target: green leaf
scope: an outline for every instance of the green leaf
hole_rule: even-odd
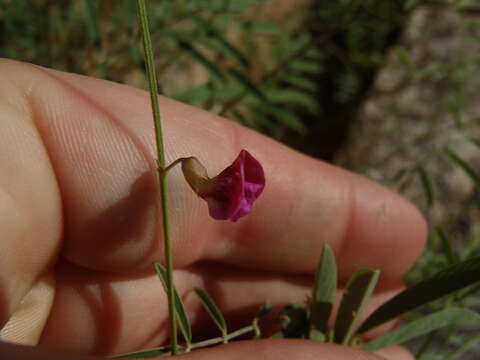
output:
[[[300,134],[305,134],[306,129],[303,123],[298,119],[298,115],[290,111],[284,109],[277,106],[269,105],[262,106],[262,111],[273,116],[278,122],[282,123],[291,129],[295,131]]]
[[[174,287],[175,305],[175,309],[178,322],[182,333],[184,338],[187,343],[191,343],[192,339],[192,335],[191,326],[187,316],[181,299],[176,289]],[[155,263],[155,268],[164,288],[165,292],[167,292],[167,275],[166,270],[163,266],[158,263]]]
[[[263,129],[269,133],[273,137],[282,128],[278,126],[279,122],[275,115],[276,114],[271,114],[270,106],[266,106],[256,103],[258,104],[252,104],[247,111],[249,111],[252,117],[247,119],[249,120],[251,119],[250,127],[255,127],[259,129]]]
[[[396,344],[400,344],[435,330],[445,327],[449,325],[467,322],[472,322],[479,326],[480,326],[480,315],[473,311],[466,309],[453,307],[425,316],[399,327],[394,330],[379,337],[363,346],[363,349],[371,351],[375,351],[388,346]]]
[[[320,62],[318,61],[302,59],[298,59],[293,61],[290,65],[290,69],[310,74],[319,74],[322,70],[322,66]]]
[[[458,255],[454,252],[451,241],[448,238],[443,230],[439,225],[435,229],[435,233],[440,241],[444,250],[444,253],[450,265],[454,264],[460,261]]]
[[[211,97],[213,93],[212,88],[209,84],[204,84],[199,86],[191,87],[182,92],[175,94],[169,95],[176,100],[187,103],[193,105],[203,107],[208,101]]]
[[[308,317],[309,319],[309,310],[304,303],[299,302],[295,302],[288,305],[283,309],[281,313],[282,323],[282,332],[284,338],[306,338],[308,330],[309,324]]]
[[[270,302],[266,302],[265,304],[260,307],[255,316],[256,319],[260,319],[266,316],[272,311],[273,307],[272,303]]]
[[[429,177],[426,172],[423,166],[418,166],[416,170],[419,176],[422,187],[424,191],[427,203],[428,208],[431,208],[434,199],[433,190],[432,184]]]
[[[318,83],[314,80],[306,77],[301,74],[289,74],[291,75],[286,75],[282,77],[282,80],[286,82],[296,88],[312,92],[314,92],[318,90]]]
[[[475,182],[476,186],[480,188],[480,175],[466,162],[455,152],[451,149],[447,147],[444,150],[445,152],[451,159],[453,161],[464,170],[465,173]]]
[[[111,358],[151,358],[160,356],[168,354],[170,352],[170,348],[167,346],[163,347],[155,348],[153,349],[143,350],[117,355],[112,356]]]
[[[326,333],[323,332],[316,329],[310,329],[308,335],[309,339],[318,342],[325,342],[327,339]]]
[[[480,281],[480,257],[475,257],[448,267],[431,278],[408,288],[385,303],[369,316],[361,326],[357,333],[364,333],[407,312],[422,306],[474,283]]]
[[[215,63],[211,61],[188,42],[184,40],[177,38],[178,43],[179,47],[189,53],[191,57],[195,60],[200,64],[205,67],[208,72],[215,78],[220,80],[224,80],[224,75],[221,68],[218,67]]]
[[[268,302],[261,306],[261,307],[257,312],[252,322],[252,325],[254,329],[254,338],[261,338],[261,329],[259,325],[259,321],[264,317],[268,315],[273,308],[273,305],[269,302]]]
[[[195,288],[195,292],[199,297],[206,309],[209,314],[223,335],[227,335],[227,327],[226,322],[221,312],[217,306],[214,301],[203,289],[199,288]]]
[[[317,113],[318,109],[318,102],[314,95],[310,93],[304,91],[292,89],[271,89],[268,93],[268,98],[272,103],[285,104],[290,104],[299,106],[304,108],[308,110],[313,114]]]
[[[205,42],[206,45],[213,45],[214,48],[221,51],[236,61],[246,69],[250,68],[250,64],[247,58],[238,49],[225,39],[219,31],[209,22],[199,17],[193,17],[192,20],[202,27],[206,32],[210,40],[213,40],[213,43]]]
[[[241,84],[242,84],[247,92],[264,103],[268,103],[268,100],[265,94],[260,90],[258,86],[254,84],[242,73],[234,69],[229,69],[229,74],[234,78]]]
[[[337,288],[337,270],[335,256],[331,248],[326,243],[323,248],[322,252],[315,276],[315,281],[310,308],[310,338],[322,339],[318,332],[320,332],[325,337],[329,330],[328,321],[330,317],[334,302]]]
[[[251,127],[252,128],[258,130],[258,126],[257,126],[256,122],[248,118],[240,111],[236,108],[232,108],[231,111],[235,118],[240,124]]]
[[[49,9],[48,24],[49,32],[50,32],[57,35],[59,40],[62,42],[65,40],[65,36],[67,36],[66,32],[65,31],[66,26],[63,22],[62,15],[59,8],[57,7],[52,7],[50,11]],[[33,42],[30,46],[34,45]],[[54,52],[54,49],[52,49],[52,52]]]
[[[460,356],[461,356],[469,350],[474,347],[478,347],[478,345],[480,342],[480,335],[478,335],[473,337],[465,342],[459,347],[454,350],[446,356],[443,360],[448,360],[461,359]]]
[[[98,23],[97,14],[97,10],[93,0],[85,0],[86,17],[87,31],[89,40],[91,44],[99,45],[100,40],[100,33]]]
[[[345,289],[335,323],[334,332],[334,342],[341,344],[349,344],[359,319],[364,307],[372,293],[378,280],[379,274],[379,270],[363,269],[356,272],[349,281]]]
[[[254,20],[249,20],[251,21],[246,22],[243,24],[244,28],[248,31],[254,32],[261,35],[279,35],[281,31],[281,29],[279,25],[273,23]]]

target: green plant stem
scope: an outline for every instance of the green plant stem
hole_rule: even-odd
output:
[[[256,329],[259,325],[253,324],[234,331],[223,336],[212,338],[198,342],[192,343],[188,345],[179,345],[178,347],[181,353],[189,352],[193,350],[211,346],[219,344],[225,343],[225,340],[232,340],[236,338],[249,333],[259,331]],[[125,357],[129,355],[135,355],[139,353],[147,352],[152,351],[162,351],[168,349],[168,347],[163,346],[161,347],[153,348],[146,350],[139,351],[115,356],[116,358],[121,357]]]
[[[257,326],[254,324],[239,329],[227,334],[221,335],[223,336],[213,338],[206,340],[194,343],[191,344],[190,349],[192,350],[213,345],[227,342],[250,332],[255,332]]]
[[[205,340],[188,344],[182,344],[178,345],[178,349],[180,353],[185,353],[189,352],[193,350],[220,344],[252,332],[256,335],[261,333],[260,326],[264,321],[264,320],[256,318],[252,323],[252,324],[236,330],[218,337],[212,338]],[[159,347],[153,348],[113,356],[113,358],[124,358],[128,357],[130,358],[136,356],[139,358],[143,358],[143,355],[154,352],[163,352],[163,354],[167,354],[170,346],[163,346]]]
[[[167,275],[167,286],[171,344],[171,351],[174,356],[177,352],[177,344],[176,317],[174,305],[175,298],[174,297],[173,270],[173,260],[168,211],[168,197],[167,184],[163,169],[165,166],[165,156],[162,132],[158,97],[157,84],[152,47],[150,36],[145,0],[137,0],[137,5],[139,20],[141,27],[143,38],[147,76],[150,92],[151,102],[155,128],[155,135],[157,148],[158,170],[161,199],[165,260],[165,264]]]
[[[188,158],[178,158],[169,165],[161,169],[162,172],[165,176],[167,173],[167,172],[177,165],[181,163],[184,160]]]

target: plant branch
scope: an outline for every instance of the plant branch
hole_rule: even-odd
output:
[[[225,342],[225,340],[232,340],[236,338],[251,332],[256,332],[258,325],[252,324],[234,331],[224,336],[217,337],[194,343],[188,345],[184,344],[178,345],[178,349],[181,354],[189,352],[193,350],[211,346],[220,344]],[[166,355],[170,354],[168,345],[159,347],[124,354],[113,356],[113,358],[130,358],[134,357],[139,358],[148,357],[152,357],[152,354],[156,352]]]
[[[165,263],[167,275],[167,284],[168,302],[170,326],[171,348],[173,356],[177,353],[177,344],[176,315],[174,305],[173,263],[172,247],[171,244],[168,211],[168,193],[167,184],[163,170],[165,166],[165,155],[161,124],[161,119],[159,107],[158,92],[153,53],[149,29],[145,0],[137,0],[138,17],[142,30],[147,76],[150,92],[152,110],[155,128],[155,135],[157,151],[159,183],[161,196],[162,220],[163,228]]]

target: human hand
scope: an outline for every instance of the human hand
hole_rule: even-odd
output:
[[[167,299],[151,264],[163,261],[157,186],[154,138],[148,93],[125,86],[2,59],[0,67],[0,227],[2,236],[0,270],[0,328],[10,319],[2,335],[55,351],[103,356],[155,346],[168,339]],[[251,214],[235,224],[210,220],[205,204],[192,193],[176,168],[169,174],[172,233],[175,270],[175,283],[195,327],[203,329],[201,306],[190,289],[204,287],[211,293],[224,312],[240,319],[267,300],[278,306],[304,299],[311,291],[313,275],[323,245],[326,241],[336,252],[340,281],[345,282],[354,271],[364,267],[381,269],[381,279],[371,303],[372,309],[403,288],[401,276],[413,263],[423,248],[426,230],[425,222],[416,209],[397,195],[364,178],[298,153],[263,136],[206,112],[163,98],[161,104],[168,163],[180,157],[195,156],[215,175],[233,160],[241,148],[248,149],[264,166],[268,185]],[[345,347],[298,340],[259,340],[240,342],[183,355],[193,360],[256,357],[264,359],[379,359],[374,355]],[[0,358],[35,359],[52,356],[36,349],[0,344]],[[389,359],[411,359],[406,351],[398,347],[384,350],[383,356]]]

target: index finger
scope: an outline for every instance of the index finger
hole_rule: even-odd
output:
[[[423,247],[426,229],[424,220],[415,208],[397,195],[362,177],[298,153],[266,137],[204,111],[163,98],[161,103],[168,161],[193,155],[202,160],[213,176],[230,163],[242,148],[248,149],[264,166],[268,184],[250,215],[237,223],[218,222],[208,217],[205,204],[192,193],[177,171],[171,175],[171,212],[176,266],[185,266],[200,261],[222,262],[260,270],[294,273],[313,272],[323,244],[328,242],[336,251],[341,277],[345,278],[355,270],[366,266],[381,269],[384,281],[396,281],[411,266]],[[61,190],[65,216],[64,253],[70,261],[85,267],[110,271],[145,266],[162,259],[160,221],[157,199],[153,128],[148,94],[139,90],[113,83],[75,75],[28,67],[30,85],[32,76],[38,78],[28,95],[35,107],[35,120],[49,154]],[[25,73],[18,77],[25,79]]]

